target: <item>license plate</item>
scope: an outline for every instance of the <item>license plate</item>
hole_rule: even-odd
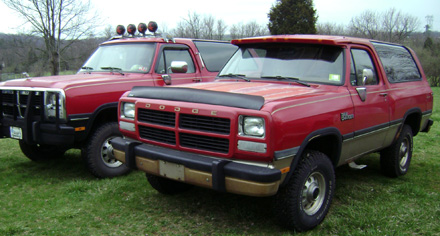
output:
[[[11,125],[10,130],[10,137],[12,138],[21,140],[22,138],[22,129],[19,127],[12,127]]]
[[[168,178],[177,180],[182,181],[184,181],[184,166],[182,165],[164,161],[160,160],[162,161],[159,161],[160,175]]]

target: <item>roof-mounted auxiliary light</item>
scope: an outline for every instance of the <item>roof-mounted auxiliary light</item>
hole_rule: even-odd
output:
[[[121,36],[123,36],[123,35],[125,32],[125,27],[122,25],[118,25],[116,28],[116,33]]]
[[[144,23],[139,23],[138,28],[139,33],[143,36],[145,36],[145,32],[147,31],[147,25]]]
[[[123,25],[118,25],[116,28],[116,32],[118,36],[112,37],[111,40],[114,39],[118,39],[126,37],[162,37],[166,43],[171,41],[175,43],[175,41],[172,36],[166,33],[160,32],[158,32],[158,25],[155,21],[151,21],[147,24],[143,23],[139,23],[137,27],[133,24],[129,24],[126,29]],[[136,35],[137,30],[139,33]],[[125,35],[126,31],[128,35]]]
[[[136,26],[133,24],[129,24],[127,27],[127,33],[132,36],[134,36],[136,32]]]
[[[154,21],[150,21],[148,24],[148,30],[153,33],[155,33],[157,31],[158,27],[157,23]]]

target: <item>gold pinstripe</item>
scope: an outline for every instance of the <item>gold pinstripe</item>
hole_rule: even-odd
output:
[[[279,111],[296,107],[304,105],[307,105],[315,103],[327,101],[335,99],[344,98],[344,97],[359,96],[356,94],[349,94],[347,95],[339,96],[331,98],[324,99],[298,104],[288,106],[279,108],[272,112],[271,115],[272,115]],[[373,94],[386,92],[393,91],[402,90],[413,89],[422,87],[424,87],[419,85],[417,86],[416,86],[401,88],[388,89],[379,91],[367,92],[367,94]]]

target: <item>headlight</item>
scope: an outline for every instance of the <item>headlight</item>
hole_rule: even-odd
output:
[[[241,132],[239,134],[243,136],[247,136],[264,137],[265,135],[265,123],[263,118],[259,117],[244,116],[240,116],[239,132]]]
[[[47,91],[45,94],[45,103],[44,110],[45,118],[48,119],[52,119],[57,118],[57,107],[58,109],[58,118],[61,119],[65,119],[66,112],[65,111],[65,98],[63,93],[55,91]]]
[[[121,117],[123,118],[134,119],[135,117],[135,105],[134,103],[122,102],[121,107]]]

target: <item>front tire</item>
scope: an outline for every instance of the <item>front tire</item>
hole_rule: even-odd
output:
[[[147,174],[146,175],[148,181],[152,187],[160,193],[168,195],[172,195],[187,191],[188,190],[192,188],[192,185],[180,182],[165,178],[153,175]]]
[[[389,147],[381,151],[380,156],[381,170],[384,175],[391,177],[398,177],[406,174],[409,168],[412,156],[413,146],[413,135],[411,127],[408,125],[404,125],[397,140]]]
[[[66,150],[54,145],[47,145],[33,144],[35,145],[28,144],[21,140],[19,140],[19,146],[24,155],[28,158],[33,161],[39,162],[46,161],[59,158],[63,156]]]
[[[88,168],[93,175],[99,178],[109,178],[127,174],[130,170],[129,168],[115,158],[113,152],[113,148],[109,142],[113,138],[122,136],[119,131],[117,122],[110,122],[100,126],[96,130],[91,136],[86,146],[82,151],[82,155],[85,161]]]
[[[274,209],[276,218],[283,226],[300,232],[312,229],[322,222],[329,210],[335,190],[335,175],[333,165],[329,158],[323,153],[316,151],[306,151],[302,159],[285,187],[279,190],[274,199]]]

